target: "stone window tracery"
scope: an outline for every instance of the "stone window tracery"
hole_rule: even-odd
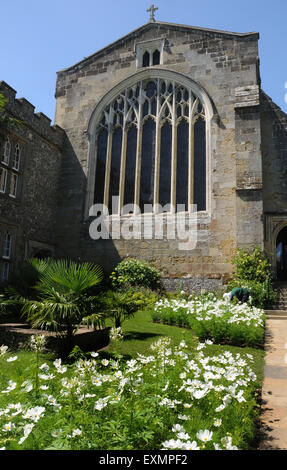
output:
[[[203,104],[190,88],[174,81],[160,78],[154,78],[141,81],[124,90],[103,109],[95,133],[96,155],[96,166],[94,202],[106,204],[110,214],[120,214],[123,206],[127,204],[138,206],[143,213],[145,204],[151,204],[151,209],[144,212],[155,211],[157,203],[163,206],[170,205],[171,213],[178,203],[184,205],[186,211],[189,204],[197,204],[197,211],[206,210],[206,118]],[[112,196],[119,196],[119,205],[112,208]]]

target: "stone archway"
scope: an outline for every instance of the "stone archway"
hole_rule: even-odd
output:
[[[286,225],[277,233],[276,242],[276,266],[277,280],[287,282],[287,225]]]

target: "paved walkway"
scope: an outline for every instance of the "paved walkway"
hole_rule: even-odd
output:
[[[265,376],[262,393],[262,413],[261,417],[262,427],[262,434],[259,449],[264,450],[272,450],[287,449],[287,311],[266,311],[267,316],[265,348],[266,352],[265,363]]]

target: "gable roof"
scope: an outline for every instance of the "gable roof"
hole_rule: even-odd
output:
[[[134,37],[136,37],[142,32],[154,28],[160,28],[173,29],[185,31],[193,31],[196,33],[204,33],[215,36],[220,37],[224,36],[225,37],[242,39],[246,39],[250,38],[255,39],[259,39],[259,32],[254,32],[240,33],[214,29],[199,27],[159,21],[150,21],[108,45],[96,52],[78,62],[72,66],[60,70],[56,73],[60,74],[64,72],[72,71],[74,69],[78,69],[85,65],[92,59],[100,56],[110,51],[122,43]]]

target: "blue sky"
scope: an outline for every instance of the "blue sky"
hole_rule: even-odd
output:
[[[36,112],[43,112],[54,120],[56,72],[61,69],[70,66],[144,24],[149,20],[149,14],[145,12],[153,2],[159,9],[156,13],[156,20],[238,32],[258,31],[260,34],[259,49],[261,64],[262,89],[287,113],[287,106],[284,97],[287,92],[287,62],[286,58],[287,36],[286,26],[287,16],[287,0],[281,0],[157,0],[50,0],[45,2],[40,0],[1,0],[1,21],[0,80],[4,80],[17,91],[17,98],[24,97],[34,105]]]

